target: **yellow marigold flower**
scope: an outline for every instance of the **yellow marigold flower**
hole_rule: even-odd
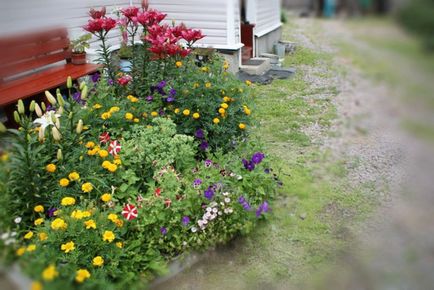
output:
[[[223,65],[223,67],[226,71],[229,67],[229,64],[226,60]]]
[[[239,126],[240,129],[243,130],[247,127],[246,126],[244,123],[240,123]]]
[[[118,219],[113,223],[117,224],[115,225],[120,228],[123,227],[124,222],[122,221],[124,220]]]
[[[207,88],[211,88],[212,84],[208,82],[205,84],[206,89]]]
[[[253,83],[249,80],[246,80],[245,82],[247,86],[249,86]]]
[[[104,169],[108,169],[108,168],[111,164],[111,162],[106,160],[106,162],[105,160],[102,164],[102,166]]]
[[[175,64],[177,68],[179,68],[183,66],[183,63],[181,61],[177,61]]]
[[[251,114],[251,110],[246,106],[243,106],[244,113],[247,115],[250,115]]]
[[[82,211],[82,214],[84,218],[87,218],[91,216],[92,215],[92,211],[90,210],[84,210],[86,211]]]
[[[44,219],[43,218],[39,218],[34,221],[35,226],[37,226],[41,225],[44,221]]]
[[[230,106],[226,103],[222,103],[221,105],[221,109],[222,108],[226,109]]]
[[[200,118],[200,114],[196,112],[196,113],[193,114],[193,119],[199,119]]]
[[[22,247],[21,247],[16,250],[16,254],[17,256],[21,256],[26,252],[26,248]]]
[[[44,211],[44,207],[42,205],[38,205],[34,207],[34,211],[38,213],[43,213]]]
[[[68,253],[74,250],[75,250],[75,245],[73,241],[71,241],[61,245],[61,250],[65,252],[66,253]]]
[[[93,109],[98,109],[102,108],[102,105],[98,103],[97,103],[93,105]]]
[[[71,197],[64,197],[61,201],[61,205],[64,206],[70,206],[75,204],[76,202],[75,198]]]
[[[108,220],[112,221],[114,223],[118,220],[118,216],[117,215],[112,213],[113,214],[109,214],[108,216]]]
[[[55,164],[48,164],[46,167],[46,171],[52,173],[54,173],[55,172],[57,168]]]
[[[109,112],[105,112],[101,114],[101,119],[106,120],[110,118],[111,117],[111,113]]]
[[[32,252],[36,250],[36,245],[35,244],[31,244],[27,246],[26,251],[28,252]]]
[[[103,241],[106,241],[110,243],[115,239],[115,235],[114,234],[112,231],[105,231],[103,234]]]
[[[208,72],[209,70],[209,68],[207,67],[203,67],[201,68],[202,72]]]
[[[24,239],[31,239],[33,237],[34,233],[31,231],[27,232],[24,236]]]
[[[42,274],[42,278],[46,281],[51,281],[58,276],[58,273],[54,265],[51,265],[49,266],[43,270]]]
[[[107,150],[100,150],[98,153],[101,158],[106,158],[109,154]]]
[[[218,118],[214,118],[213,121],[214,124],[219,124],[220,123],[220,119]]]
[[[154,111],[152,112],[151,113],[152,118],[153,117],[157,117],[158,116],[158,112]]]
[[[42,232],[38,234],[38,237],[40,241],[44,241],[48,239],[48,235],[44,232]]]
[[[139,123],[140,120],[138,118],[134,118],[133,121],[135,123]]]
[[[131,95],[130,94],[127,98],[133,103],[135,103],[139,101],[139,99]]]
[[[223,98],[223,100],[226,104],[227,103],[231,101],[231,98],[230,98],[226,96]]]
[[[195,83],[193,86],[193,89],[200,87],[200,84],[199,83]]]
[[[88,193],[90,193],[93,189],[93,187],[91,183],[87,182],[83,184],[81,188],[83,192]]]
[[[59,185],[62,187],[66,187],[68,186],[70,182],[69,181],[67,178],[62,178],[61,180],[60,178]]]
[[[75,210],[71,213],[71,217],[75,219],[79,220],[84,218],[84,215],[82,211],[80,210]]]
[[[111,201],[112,197],[111,194],[107,193],[106,193],[101,196],[101,200],[104,202],[108,202]]]
[[[225,114],[226,110],[223,108],[219,108],[218,112],[221,114]]]
[[[120,111],[120,108],[116,106],[112,107],[109,109],[110,114],[111,113],[114,113]]]
[[[128,120],[132,120],[134,117],[132,113],[126,113],[125,115],[125,119]]]
[[[55,220],[51,222],[51,228],[54,230],[61,230],[61,229],[63,230],[67,228],[67,225],[64,220],[60,218],[56,218]]]
[[[184,111],[183,109],[183,115],[185,116],[189,116],[190,114],[190,110],[189,109],[185,109]]]
[[[31,290],[43,290],[43,287],[41,283],[37,281],[35,281],[31,283]]]
[[[71,172],[68,176],[69,180],[74,181],[76,181],[80,179],[80,176],[77,172],[73,171],[75,172]]]
[[[174,111],[175,114],[178,114],[180,111],[179,107],[178,109],[177,107]]]
[[[97,146],[87,152],[88,155],[93,156],[97,154],[98,152],[99,154],[100,148]]]
[[[100,256],[95,256],[97,257],[93,258],[92,263],[95,267],[99,267],[103,266],[104,262],[104,259]]]
[[[121,242],[116,242],[115,246],[116,244],[116,247],[121,248],[123,248],[123,243]]]
[[[76,282],[81,283],[83,283],[85,280],[90,278],[91,276],[90,272],[88,270],[84,269],[81,269],[76,272],[76,276],[75,278]]]
[[[120,159],[115,159],[113,162],[114,164],[119,166],[120,164],[121,166],[122,162]]]
[[[113,173],[114,172],[118,169],[116,168],[118,168],[116,164],[111,163],[108,167],[107,170]]]
[[[95,143],[91,141],[90,141],[86,143],[85,147],[89,149],[91,149],[95,147]]]
[[[88,229],[96,229],[96,223],[95,221],[91,219],[92,220],[85,221],[84,224],[87,230]]]

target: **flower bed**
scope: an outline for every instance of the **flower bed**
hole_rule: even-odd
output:
[[[251,101],[249,97],[249,82],[241,83],[227,71],[228,64],[215,55],[202,64],[192,54],[193,44],[203,37],[200,31],[190,30],[183,25],[171,26],[160,24],[166,15],[148,8],[145,2],[142,8],[130,7],[120,11],[121,19],[117,20],[107,17],[104,10],[90,12],[91,18],[85,28],[101,41],[101,62],[105,68],[101,74],[92,76],[91,80],[74,85],[68,78],[65,89],[56,91],[56,97],[46,91],[49,106],[32,102],[27,109],[20,100],[13,116],[21,128],[3,133],[1,141],[7,150],[2,154],[0,173],[1,238],[0,243],[7,261],[17,260],[24,272],[34,280],[33,289],[142,289],[146,283],[164,272],[168,261],[191,250],[202,250],[231,239],[236,235],[248,233],[269,210],[268,202],[275,190],[276,176],[270,173],[269,161],[248,133],[251,128]],[[133,55],[131,74],[119,73],[119,69],[113,65],[105,39],[107,34],[117,24],[122,26],[126,42],[131,44]],[[139,44],[133,40],[139,35],[142,40]]]

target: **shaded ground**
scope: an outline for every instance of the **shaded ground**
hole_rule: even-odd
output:
[[[434,58],[424,58],[413,41],[387,21],[372,20],[347,22],[296,19],[285,27],[284,38],[299,43],[299,48],[295,54],[286,58],[286,65],[297,67],[297,75],[289,81],[275,81],[271,86],[257,87],[256,118],[262,123],[257,133],[276,158],[276,167],[280,168],[284,183],[279,199],[273,204],[274,211],[268,223],[262,224],[251,236],[234,241],[232,245],[209,253],[202,261],[155,289],[299,289],[304,288],[327,289],[431,289],[434,281],[431,275],[434,263],[434,229],[430,222],[434,217],[431,203],[434,198],[431,177],[434,163],[431,145],[414,137],[432,140],[432,90],[434,75]]]

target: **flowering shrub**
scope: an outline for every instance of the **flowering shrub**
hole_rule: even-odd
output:
[[[91,19],[85,28],[102,41],[102,61],[106,65],[101,74],[74,86],[69,77],[63,91],[57,90],[55,96],[46,91],[49,106],[32,102],[27,110],[21,100],[13,117],[19,126],[18,130],[9,129],[0,139],[7,149],[0,157],[0,233],[0,246],[11,261],[18,260],[24,272],[34,279],[33,289],[138,289],[157,275],[163,274],[168,260],[191,250],[203,250],[218,243],[224,243],[239,234],[249,233],[258,219],[265,217],[270,210],[269,202],[274,193],[277,178],[270,174],[269,158],[249,139],[251,104],[247,96],[248,84],[242,84],[227,72],[228,66],[217,57],[199,67],[191,54],[194,42],[203,37],[199,31],[187,29],[184,25],[170,27],[161,23],[166,15],[148,8],[145,2],[142,9],[131,7],[122,9],[119,23],[133,45],[136,34],[141,34],[144,43],[134,49],[135,58],[131,75],[121,73],[112,65],[105,42],[105,37],[114,24],[104,9],[90,11]]]

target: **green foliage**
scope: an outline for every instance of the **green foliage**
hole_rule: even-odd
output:
[[[89,34],[85,34],[76,39],[71,41],[71,48],[73,53],[79,53],[77,54],[84,53],[86,49],[90,47],[89,43],[90,39],[91,41],[92,35],[88,33]]]

